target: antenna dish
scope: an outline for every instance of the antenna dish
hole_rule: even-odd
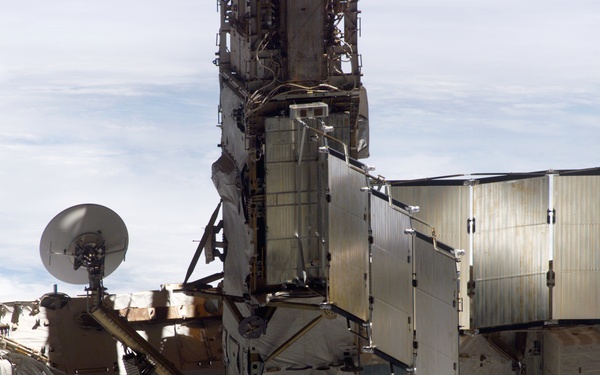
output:
[[[100,273],[100,277],[108,276],[117,268],[124,259],[128,244],[128,231],[122,219],[115,212],[108,208],[97,204],[82,204],[68,208],[57,215],[49,222],[42,235],[40,243],[40,255],[43,263],[49,273],[61,281],[72,284],[89,284],[89,266],[90,262],[95,262],[96,271]]]

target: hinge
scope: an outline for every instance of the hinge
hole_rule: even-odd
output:
[[[418,285],[418,283],[416,279],[413,279],[412,282],[412,286],[416,288]]]
[[[555,274],[554,270],[550,269],[547,273],[546,278],[547,276],[547,287],[551,288],[555,286]]]
[[[467,219],[467,232],[468,234],[475,233],[476,229],[476,219],[474,218],[471,218]]]
[[[547,212],[547,224],[555,224],[556,222],[556,210],[554,209],[548,209]]]
[[[475,295],[475,291],[476,285],[475,281],[472,279],[467,282],[467,294],[471,299]]]

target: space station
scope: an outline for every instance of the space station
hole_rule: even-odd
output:
[[[206,228],[187,270],[181,270],[181,282],[123,295],[110,293],[110,274],[119,267],[129,249],[128,227],[113,209],[94,204],[80,204],[59,212],[41,232],[39,255],[47,271],[62,282],[81,285],[83,295],[72,297],[54,290],[33,301],[0,302],[0,374],[128,374],[189,375],[336,374],[523,374],[555,375],[600,373],[600,199],[595,193],[600,183],[600,169],[454,175],[401,181],[379,175],[367,161],[377,150],[370,147],[370,124],[366,88],[361,84],[360,15],[358,0],[218,0],[220,23],[215,61],[220,87],[218,112],[221,156],[212,164],[212,181],[220,197],[211,216],[196,224]],[[222,264],[222,271],[196,280],[190,279],[200,262]]]

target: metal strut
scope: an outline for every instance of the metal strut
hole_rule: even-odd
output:
[[[145,354],[156,367],[156,371],[158,375],[183,375],[179,370],[149,343],[136,331],[132,328],[120,317],[113,311],[108,309],[101,303],[94,305],[90,310],[90,313],[93,318],[116,339],[124,345],[135,351]]]

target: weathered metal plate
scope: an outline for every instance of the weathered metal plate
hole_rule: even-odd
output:
[[[265,119],[266,135],[265,165],[266,171],[265,192],[267,231],[267,249],[266,256],[268,284],[280,284],[300,276],[299,272],[303,268],[311,278],[320,276],[318,267],[310,268],[311,261],[317,260],[316,264],[320,263],[320,250],[315,236],[318,231],[319,219],[317,207],[318,166],[317,143],[310,140],[310,131],[306,131],[302,153],[302,161],[298,166],[299,141],[301,137],[300,125],[294,123],[290,118],[275,117]],[[301,249],[305,259],[298,260]],[[300,216],[298,213],[300,199]]]
[[[454,248],[468,250],[468,237],[466,229],[467,221],[469,213],[469,187],[462,185],[451,185],[447,186],[396,186],[392,187],[392,197],[406,204],[419,206],[421,210],[413,215],[429,224],[435,228],[437,239]],[[423,233],[428,233],[431,229],[415,221],[415,228]]]
[[[286,2],[287,10],[287,67],[291,81],[319,81],[324,78],[326,73],[324,63],[324,56],[323,52],[324,42],[324,18],[326,3],[324,0],[297,0]]]
[[[600,319],[600,294],[597,289],[600,284],[600,214],[600,198],[598,191],[600,184],[600,176],[554,176],[554,207],[556,211],[556,223],[554,227],[554,267],[556,274],[556,285],[553,291],[553,319]]]
[[[372,342],[377,349],[397,359],[407,365],[412,365],[413,359],[413,304],[412,263],[413,256],[412,245],[412,236],[404,233],[405,229],[411,228],[410,217],[392,208],[388,202],[375,196],[371,196],[371,223],[373,242],[371,248],[372,256],[371,273],[372,277],[371,293],[373,298],[372,327]]]
[[[139,308],[127,308],[119,310],[119,315],[129,322],[152,321],[154,322],[159,321],[164,322],[178,320],[193,319],[206,318],[215,315],[206,311],[204,302],[200,298],[195,304],[175,306],[162,306]]]
[[[326,221],[323,210],[319,209],[324,203],[319,201],[318,197],[325,197],[326,173],[318,167],[319,154],[318,147],[324,144],[324,140],[319,138],[312,128],[321,129],[321,121],[314,119],[303,120],[310,128],[303,130],[303,125],[285,117],[272,117],[265,119],[266,144],[265,149],[265,197],[267,228],[266,276],[268,284],[280,284],[299,277],[301,262],[308,278],[324,278],[321,239],[320,235],[323,231],[321,227]],[[335,113],[325,119],[325,123],[334,128],[333,135],[338,139],[348,142],[349,136],[349,113]],[[330,146],[337,149],[343,149],[340,145],[330,140]],[[302,148],[302,160],[298,166],[298,153]],[[299,261],[300,249],[305,259]],[[300,214],[298,214],[298,202],[300,196]],[[305,140],[300,147],[300,139]]]
[[[365,175],[348,167],[343,160],[329,155],[328,162],[328,179],[330,202],[328,206],[328,235],[327,242],[331,259],[329,265],[329,302],[367,322],[369,316],[368,289],[369,272],[368,215],[368,193],[361,190],[367,183]]]
[[[435,229],[436,239],[454,248],[465,250],[465,254],[458,265],[461,274],[460,283],[460,326],[464,329],[470,329],[470,299],[467,295],[469,276],[469,261],[470,257],[469,236],[467,229],[467,221],[470,215],[469,206],[470,206],[469,185],[447,185],[445,186],[395,186],[391,189],[393,198],[406,204],[419,206],[420,210],[415,216],[431,226],[427,226],[417,221],[413,222],[414,228],[423,233],[431,233],[431,227]]]
[[[593,374],[597,373],[600,366],[600,356],[598,356],[600,349],[600,334],[597,327],[585,326],[554,330],[549,330],[544,332],[543,343],[543,374],[568,374],[572,373],[577,374]]]
[[[482,184],[474,186],[474,207],[476,222],[476,230],[474,236],[474,268],[476,284],[473,315],[475,327],[485,327],[515,324],[549,319],[548,289],[546,285],[546,274],[548,270],[549,252],[547,215],[548,203],[548,177],[544,177]]]
[[[419,236],[414,236],[414,245],[415,276],[417,281],[415,292],[416,311],[415,320],[416,332],[415,336],[418,344],[415,366],[418,374],[456,374],[458,370],[459,339],[458,330],[458,313],[457,306],[458,284],[455,260],[442,250],[437,251],[431,241],[425,240]]]

